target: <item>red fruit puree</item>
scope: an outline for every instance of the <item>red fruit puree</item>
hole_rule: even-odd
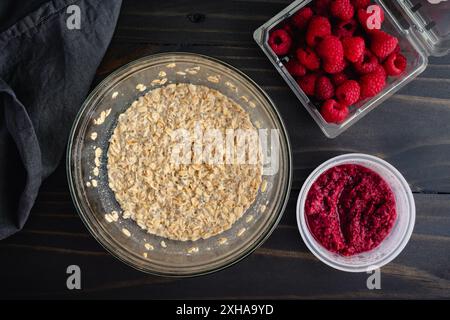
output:
[[[306,218],[311,232],[317,241],[330,251],[338,253],[345,256],[349,256],[368,251],[378,246],[387,236],[392,228],[397,216],[394,195],[387,183],[374,171],[359,165],[348,164],[331,168],[322,174],[313,184],[310,189],[306,200],[305,209]]]

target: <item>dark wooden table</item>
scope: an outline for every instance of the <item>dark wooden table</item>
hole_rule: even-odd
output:
[[[188,279],[168,279],[144,274],[126,266],[107,253],[90,235],[76,213],[69,194],[63,161],[58,169],[44,184],[30,218],[22,232],[0,242],[0,297],[71,298],[344,298],[450,298],[450,56],[430,59],[428,68],[417,79],[338,138],[331,141],[325,137],[254,42],[251,35],[254,30],[288,4],[290,0],[185,1],[151,1],[125,0],[116,32],[111,45],[98,72],[97,82],[118,67],[141,56],[168,51],[186,51],[209,55],[223,60],[241,69],[263,87],[274,100],[286,122],[293,147],[294,167],[294,181],[290,201],[281,223],[267,242],[248,258],[233,267],[211,275]],[[382,290],[367,290],[366,285],[367,274],[351,274],[333,270],[316,259],[303,244],[295,224],[295,202],[300,188],[305,178],[317,165],[333,156],[351,152],[361,152],[379,156],[396,166],[405,176],[414,192],[417,209],[417,219],[414,233],[408,245],[398,258],[381,270]],[[82,272],[82,291],[70,291],[66,289],[66,267],[72,264],[80,265]]]

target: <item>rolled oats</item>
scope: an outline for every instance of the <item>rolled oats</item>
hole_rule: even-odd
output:
[[[216,129],[224,134],[228,129],[254,130],[248,114],[236,103],[217,91],[205,86],[186,84],[170,84],[165,86],[151,90],[120,115],[109,144],[107,159],[109,185],[122,209],[124,218],[130,218],[149,233],[175,240],[191,240],[206,239],[231,228],[234,224],[255,201],[262,178],[262,163],[259,152],[256,164],[191,162],[186,164],[174,162],[172,157],[175,146],[180,144],[173,139],[172,133],[180,129],[195,131],[196,126],[205,129]],[[191,143],[189,149],[195,156],[195,143]],[[165,242],[161,240],[161,246],[166,247]]]
[[[122,232],[125,236],[130,237],[131,235],[130,231],[125,228],[124,229],[123,227]]]
[[[262,192],[264,193],[267,189],[268,184],[267,180],[264,179],[262,182],[261,187],[261,192]]]
[[[111,108],[109,108],[109,109],[101,111],[99,117],[96,119],[94,119],[94,124],[99,125],[103,124],[106,119],[109,115],[111,111]]]
[[[207,79],[210,82],[215,83],[219,83],[220,81],[220,80],[219,76],[208,76]]]
[[[144,245],[146,249],[147,250],[151,250],[149,251],[154,250],[154,246],[148,243],[145,243]]]
[[[141,92],[145,91],[147,88],[146,86],[142,84],[138,84],[136,87],[137,90]]]
[[[197,247],[192,247],[188,249],[188,253],[197,253],[199,252],[199,248]]]

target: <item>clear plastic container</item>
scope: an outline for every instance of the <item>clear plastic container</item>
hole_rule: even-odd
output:
[[[450,2],[442,1],[436,4],[431,3],[439,0],[403,0],[389,1],[375,0],[383,9],[385,13],[385,19],[382,26],[382,30],[386,31],[398,38],[402,52],[408,60],[407,70],[399,77],[389,77],[387,84],[383,91],[375,97],[364,100],[351,107],[349,117],[343,122],[339,124],[328,123],[324,120],[316,107],[299,87],[295,80],[285,68],[281,59],[273,52],[268,44],[269,32],[275,27],[291,16],[301,8],[315,0],[297,0],[273,17],[254,32],[254,38],[281,75],[317,123],[327,137],[334,138],[343,132],[373,109],[424,71],[428,63],[428,55],[441,56],[448,53],[450,46]]]
[[[326,264],[336,269],[349,272],[365,272],[380,268],[388,263],[398,256],[407,244],[411,236],[414,226],[416,213],[414,199],[410,187],[400,172],[387,162],[379,158],[373,156],[362,154],[346,154],[330,159],[315,169],[306,180],[299,194],[297,205],[297,221],[301,236],[309,249],[314,255]],[[320,244],[310,232],[307,221],[305,217],[304,209],[306,198],[311,186],[322,173],[333,167],[344,164],[355,164],[363,166],[372,170],[380,175],[388,184],[391,188],[395,196],[397,217],[396,221],[389,235],[383,240],[379,246],[370,251],[352,256],[343,256],[329,251]]]

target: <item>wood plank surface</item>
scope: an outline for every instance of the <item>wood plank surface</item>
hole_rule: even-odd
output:
[[[252,31],[291,2],[283,0],[195,1],[173,0],[163,2],[153,1],[124,0],[119,23],[112,43],[98,71],[96,83],[123,64],[149,54],[172,51],[194,52],[215,57],[231,64],[247,74],[266,90],[276,104],[286,123],[292,144],[294,161],[294,181],[290,200],[282,221],[268,241],[252,255],[236,265],[215,274],[191,279],[170,279],[147,275],[131,269],[108,254],[89,234],[76,213],[68,191],[63,160],[59,168],[44,184],[30,218],[23,231],[0,242],[0,298],[178,298],[359,298],[450,298],[450,56],[430,59],[428,68],[414,81],[376,109],[338,138],[331,140],[325,137],[252,39]],[[334,156],[351,152],[360,152],[376,155],[390,162],[402,172],[413,189],[417,208],[417,222],[411,241],[399,257],[382,269],[382,290],[368,290],[366,285],[367,274],[351,274],[333,270],[316,259],[303,244],[295,224],[295,204],[298,192],[308,174],[322,162]],[[83,273],[83,290],[77,292],[66,290],[66,267],[72,264],[80,265]]]

